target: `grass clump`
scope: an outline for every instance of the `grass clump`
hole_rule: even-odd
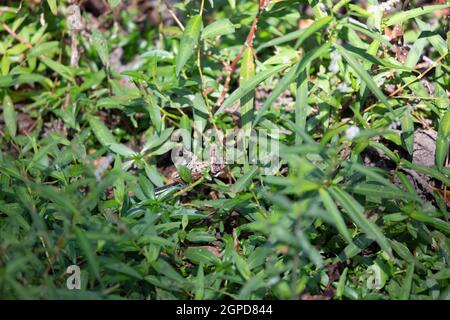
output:
[[[0,297],[7,299],[119,299],[449,299],[449,197],[450,174],[448,153],[450,137],[448,5],[435,0],[420,8],[417,1],[380,3],[370,0],[362,4],[346,1],[160,1],[84,1],[80,6],[63,0],[8,2],[0,8],[0,93],[3,101],[0,124]],[[205,132],[222,133],[239,128],[243,134],[236,143],[226,145],[227,154],[236,151],[239,142],[248,149],[252,132],[267,132],[279,150],[280,161],[254,164],[248,159],[236,164],[210,161],[221,157],[210,147],[215,140]],[[209,161],[191,156],[190,162],[173,164],[172,150],[189,149],[192,136],[203,135]],[[80,267],[80,290],[68,290],[68,266]],[[263,155],[266,146],[259,144],[254,151]]]

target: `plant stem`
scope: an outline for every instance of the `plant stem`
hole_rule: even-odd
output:
[[[204,182],[205,180],[205,178],[203,177],[188,186],[185,188],[181,190],[174,194],[174,197],[180,196],[190,191],[198,185]]]

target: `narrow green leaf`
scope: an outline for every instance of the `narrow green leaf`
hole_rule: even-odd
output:
[[[450,279],[450,268],[447,268],[443,269],[433,275],[432,278],[438,280],[445,280]]]
[[[388,26],[395,25],[395,24],[426,14],[431,13],[437,10],[447,9],[450,5],[432,5],[430,6],[426,6],[413,9],[406,11],[401,11],[389,17],[385,24]]]
[[[265,48],[282,44],[286,42],[291,41],[297,39],[295,46],[295,48],[299,48],[304,41],[316,32],[327,26],[334,18],[331,16],[327,16],[315,22],[307,28],[305,29],[294,31],[278,38],[266,42],[257,48],[256,53]]]
[[[384,186],[377,184],[363,183],[359,183],[352,188],[352,192],[359,194],[364,195],[368,197],[377,197],[387,199],[398,199],[413,200],[417,201],[420,199],[416,195],[403,192],[396,188],[392,188]]]
[[[250,279],[252,274],[248,265],[248,264],[245,259],[240,256],[237,252],[233,250],[233,257],[236,267],[245,280],[249,280]]]
[[[399,164],[403,167],[409,168],[413,170],[430,176],[441,181],[448,186],[450,186],[450,178],[447,177],[445,173],[445,168],[441,168],[444,172],[442,173],[434,167],[428,166],[412,163],[404,159],[403,158]]]
[[[450,109],[449,100],[448,102],[447,94],[445,89],[446,87],[444,79],[444,75],[443,68],[441,64],[438,64],[435,69],[435,85],[434,96],[436,105],[439,109],[443,111],[448,110]]]
[[[293,131],[299,136],[300,136],[302,140],[309,144],[310,144],[315,147],[317,146],[318,147],[321,149],[319,143],[318,143],[310,136],[309,136],[305,130],[305,128],[302,128],[288,119],[285,120],[286,125],[288,128],[289,129]]]
[[[418,221],[423,222],[426,224],[432,225],[434,227],[448,234],[450,234],[450,227],[449,223],[442,220],[438,218],[432,217],[424,213],[416,211],[412,211],[414,212],[410,213],[410,217]]]
[[[48,56],[52,56],[49,54],[57,51],[60,44],[58,41],[49,41],[42,43],[38,44],[32,48],[29,52],[27,56],[27,59],[38,57],[43,54],[47,55]]]
[[[105,67],[109,67],[109,54],[108,45],[106,40],[101,33],[101,32],[96,29],[94,29],[92,33],[92,37],[91,40],[93,45],[96,50],[99,57]]]
[[[160,109],[157,104],[154,96],[150,96],[146,97],[146,99],[147,103],[146,108],[148,112],[153,125],[158,133],[161,129],[162,125],[162,118]]]
[[[0,76],[0,88],[4,88],[13,86],[19,84],[38,82],[41,82],[46,80],[47,78],[39,74],[12,74],[4,76]]]
[[[331,197],[325,189],[321,188],[320,190],[319,188],[319,194],[325,207],[327,211],[331,216],[336,226],[336,227],[342,236],[346,241],[350,243],[352,242],[352,238],[350,233],[341,214],[335,204]]]
[[[48,58],[42,55],[41,54],[40,59],[40,60],[51,69],[62,76],[63,77],[70,81],[74,81],[73,74],[70,68]]]
[[[386,59],[377,58],[377,54],[379,42],[376,40],[374,40],[366,51],[364,50],[349,44],[344,44],[342,47],[353,54],[357,55],[364,60],[363,64],[365,70],[369,70],[373,63],[390,69],[412,72],[415,70],[411,67],[407,67],[399,63],[394,63]]]
[[[63,211],[69,212],[73,214],[74,218],[76,218],[81,214],[76,206],[71,200],[67,193],[62,192],[61,189],[43,184],[31,183],[29,185],[32,190],[36,192],[42,197],[49,200],[54,203]]]
[[[194,124],[195,128],[198,132],[199,133],[203,132],[206,127],[209,115],[208,109],[201,93],[197,93],[194,98],[193,104],[194,120]]]
[[[305,68],[300,74],[297,80],[297,88],[295,106],[295,124],[301,128],[306,128],[306,122],[308,110],[308,100],[307,102],[308,94],[308,85],[307,72]],[[300,136],[296,135],[296,145],[301,144],[302,140]]]
[[[253,122],[253,126],[256,126],[266,111],[286,88],[299,77],[300,73],[314,60],[327,52],[330,47],[330,43],[326,43],[320,47],[305,54],[302,60],[293,67],[291,69],[283,78],[278,84],[265,101],[263,105],[257,113],[254,121]]]
[[[349,9],[356,12],[357,13],[364,17],[370,17],[370,16],[374,14],[372,14],[366,10],[362,8],[356,4],[349,4]]]
[[[144,243],[151,243],[151,244],[163,246],[172,248],[172,247],[176,246],[172,242],[164,238],[154,235],[146,235],[148,236],[144,236],[139,240],[142,241]]]
[[[346,267],[343,272],[339,279],[336,292],[336,298],[341,298],[344,292],[345,286],[345,285],[347,278],[348,268]]]
[[[401,172],[396,172],[396,174],[399,179],[405,188],[410,194],[414,194],[416,193],[416,189],[415,188],[411,182],[406,176],[406,175]]]
[[[324,4],[316,0],[308,0],[309,5],[313,8],[312,9],[314,16],[322,18],[327,16],[327,11],[326,13],[327,7],[323,5]]]
[[[340,203],[354,223],[360,227],[365,233],[374,238],[383,250],[392,256],[392,250],[386,238],[381,230],[374,223],[370,221],[364,216],[363,211],[363,207],[352,197],[347,193],[339,188],[333,186],[330,190],[331,195]]]
[[[185,281],[185,280],[174,267],[165,260],[163,259],[159,259],[155,262],[154,267],[157,272],[162,274],[174,281],[179,285],[183,285]]]
[[[417,267],[423,270],[426,270],[425,266],[421,263],[418,260],[409,250],[407,246],[402,243],[392,239],[393,240],[389,240],[390,243],[394,251],[403,259],[410,264],[414,264]]]
[[[305,32],[301,34],[298,38],[294,47],[297,49],[303,44],[303,42],[315,33],[319,31],[325,27],[333,20],[333,16],[326,16],[315,22],[310,26],[303,31]]]
[[[153,184],[154,184],[158,187],[162,187],[164,184],[164,182],[161,175],[158,170],[157,171],[156,165],[149,165],[146,161],[145,164],[145,171],[147,176]]]
[[[144,175],[140,175],[138,179],[139,181],[139,185],[143,192],[146,197],[150,199],[154,199],[155,195],[154,188],[153,184],[151,183],[149,179],[147,179]]]
[[[108,258],[102,257],[101,262],[103,262],[102,265],[104,265],[106,269],[108,269],[117,273],[123,274],[128,276],[139,280],[143,280],[144,279],[142,275],[135,269],[129,265],[125,263],[119,261],[113,258]]]
[[[403,300],[408,300],[410,296],[412,286],[412,282],[414,273],[414,264],[409,264],[407,268],[405,277],[403,285],[402,284],[400,299]]]
[[[237,193],[242,191],[249,184],[253,178],[258,172],[258,168],[257,166],[253,166],[242,176],[241,176],[231,188],[231,192],[233,193]]]
[[[404,63],[406,67],[414,68],[417,64],[421,58],[423,50],[424,50],[428,43],[428,39],[426,38],[418,38],[414,43],[408,54]],[[403,79],[404,82],[410,82],[407,80]]]
[[[111,143],[109,146],[110,150],[118,154],[126,157],[130,157],[136,154],[137,153],[125,145],[124,144],[116,143]]]
[[[192,176],[191,172],[187,167],[183,165],[179,165],[178,167],[177,165],[177,170],[181,179],[185,182],[187,183],[191,183],[192,181]]]
[[[398,163],[400,162],[400,158],[397,153],[394,152],[387,147],[383,144],[375,141],[369,141],[369,146],[370,146],[379,150],[382,152],[393,161],[396,163]]]
[[[301,29],[303,30],[297,30],[289,33],[285,35],[266,42],[261,45],[256,49],[256,53],[257,53],[263,49],[268,47],[275,46],[291,41],[297,39],[304,33],[305,33],[306,29]]]
[[[142,154],[149,150],[153,150],[158,147],[160,146],[169,139],[174,129],[175,128],[171,127],[161,131],[159,134],[160,135],[156,134],[154,136],[150,137],[142,150]]]
[[[199,264],[203,264],[207,266],[213,265],[217,265],[221,263],[220,259],[207,249],[206,248],[198,247],[189,247],[184,253],[186,258],[193,262],[194,263]]]
[[[52,60],[42,55],[39,57],[44,64],[51,69],[60,75],[68,80],[73,82],[74,80],[72,70],[70,70],[70,68],[65,66],[58,62]]]
[[[220,108],[216,111],[215,115],[219,115],[224,112],[227,108],[231,107],[235,102],[243,97],[251,91],[255,89],[257,85],[271,76],[275,74],[287,66],[280,65],[265,70],[261,72],[256,74],[252,79],[248,81],[242,86],[241,86],[230,95],[224,102]]]
[[[57,0],[47,0],[47,2],[51,11],[53,15],[57,15],[58,11],[57,13]]]
[[[338,44],[334,44],[340,53],[349,64],[353,70],[361,79],[374,94],[390,111],[393,111],[386,97],[379,88],[378,86],[360,63],[344,48]]]
[[[420,199],[417,195],[415,191],[413,192],[406,193],[401,190],[388,180],[378,173],[376,172],[374,168],[366,167],[360,164],[354,163],[351,167],[356,171],[366,176],[372,180],[381,184],[382,185],[378,185],[371,183],[361,183],[357,185],[353,188],[353,191],[360,194],[377,196],[383,198],[406,199],[420,201]]]
[[[318,250],[317,248],[312,245],[304,231],[300,229],[296,233],[297,240],[300,246],[301,250],[305,252],[305,253],[311,261],[313,263],[319,268],[323,266],[323,260],[322,256]]]
[[[242,127],[244,131],[244,150],[246,150],[248,143],[248,139],[247,139],[250,135],[253,117],[253,113],[254,91],[250,91],[240,100],[241,112],[240,110],[241,115]],[[243,85],[254,77],[255,73],[255,69],[253,49],[251,47],[247,47],[244,52],[242,57],[242,61],[240,75],[240,85]]]
[[[427,39],[431,44],[437,51],[441,55],[443,56],[447,54],[449,49],[446,42],[441,36],[438,32],[440,31],[436,28],[434,28],[428,23],[426,23],[421,20],[417,18],[416,17],[415,21],[418,25],[419,29],[423,32],[422,33],[419,37],[426,37]]]
[[[351,166],[354,170],[384,185],[389,188],[398,192],[400,192],[400,190],[392,183],[387,179],[382,176],[381,174],[377,173],[376,169],[369,167],[367,167],[357,163],[353,163]]]
[[[3,101],[3,116],[6,127],[11,137],[15,137],[17,129],[17,117],[13,102],[12,101],[8,94],[5,94]]]
[[[90,270],[97,280],[101,282],[100,269],[98,260],[94,250],[92,248],[84,232],[86,232],[85,231],[78,228],[75,228],[75,233],[76,237],[84,258],[87,260],[88,264]]]
[[[343,262],[349,259],[350,259],[358,254],[373,243],[373,239],[369,238],[366,234],[362,234],[355,238],[353,242],[347,245],[339,254],[334,260],[333,263],[339,262],[337,261]]]
[[[6,52],[1,59],[1,63],[0,61],[1,66],[0,71],[1,69],[1,74],[6,75],[9,73],[11,61],[10,62],[10,58]]]
[[[438,134],[436,142],[436,165],[442,172],[450,146],[450,109],[448,109],[442,117],[439,123],[439,127]]]
[[[154,150],[150,152],[150,155],[161,155],[169,151],[175,147],[176,145],[177,147],[177,143],[173,141],[167,141],[159,147]]]
[[[202,29],[203,28],[202,17],[201,15],[194,15],[188,22],[181,38],[179,50],[178,54],[176,58],[176,74],[178,75],[186,63],[192,55],[194,53],[194,49],[198,42],[199,37]]]
[[[89,124],[94,134],[99,142],[104,146],[108,147],[112,144],[116,143],[113,135],[112,134],[102,121],[96,117],[92,116],[88,117]]]
[[[233,24],[231,23],[229,19],[220,19],[210,24],[204,28],[201,34],[201,38],[202,40],[207,39],[216,38],[215,37],[234,33],[235,32],[235,28]]]
[[[403,115],[401,122],[402,133],[401,134],[404,145],[409,154],[412,155],[413,151],[414,143],[414,125],[413,118],[410,112],[410,110],[407,110]]]
[[[349,22],[344,22],[343,25],[355,31],[360,32],[366,35],[375,40],[377,40],[385,45],[389,47],[392,47],[392,45],[388,40],[378,33],[372,31],[354,23],[351,21],[347,21]]]
[[[200,264],[197,272],[197,276],[195,280],[195,300],[203,300],[204,296],[204,288],[205,286],[204,279],[205,281],[204,276],[203,264]]]

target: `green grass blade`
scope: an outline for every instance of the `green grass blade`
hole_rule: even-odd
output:
[[[6,125],[6,127],[11,137],[14,138],[16,134],[17,130],[17,117],[13,102],[12,101],[8,94],[5,93],[5,95],[3,101],[3,118]]]
[[[264,103],[262,107],[258,111],[255,118],[253,122],[253,126],[256,126],[266,111],[273,103],[277,99],[281,93],[285,91],[288,86],[297,79],[300,74],[306,67],[308,65],[317,58],[326,53],[330,47],[330,43],[326,43],[317,49],[309,52],[303,57],[301,61],[294,66],[282,79],[271,93]]]
[[[216,38],[214,37],[230,34],[235,32],[235,28],[233,24],[227,19],[222,19],[214,22],[205,27],[201,33],[201,38],[202,40],[207,39]]]
[[[347,278],[348,268],[346,267],[343,272],[339,279],[336,292],[336,298],[339,299],[341,298],[344,292],[345,286],[345,285]]]
[[[57,0],[47,0],[47,3],[52,13],[52,14],[56,16],[58,14],[57,9]]]
[[[395,240],[389,240],[390,243],[395,253],[397,254],[403,259],[410,264],[414,264],[417,267],[423,270],[426,270],[425,266],[421,263],[419,261],[410,251],[407,246],[400,242]]]
[[[377,197],[387,199],[398,199],[407,200],[420,201],[420,198],[416,195],[403,192],[396,188],[392,188],[376,184],[364,183],[360,183],[353,187],[352,186],[352,191],[355,193],[367,196],[368,197]]]
[[[352,68],[352,69],[361,79],[378,99],[391,111],[393,111],[390,104],[386,97],[379,88],[378,86],[360,63],[344,48],[337,44],[333,44],[338,50],[339,52],[349,64]]]
[[[391,26],[405,21],[425,14],[431,13],[438,10],[442,10],[448,8],[450,5],[432,5],[430,6],[426,6],[409,10],[407,11],[401,11],[393,15],[387,19],[386,24],[387,26]]]
[[[205,282],[204,284],[205,279],[204,275],[203,264],[200,264],[197,272],[197,276],[195,280],[195,300],[202,300],[204,297],[204,292]]]
[[[247,150],[248,140],[247,138],[250,136],[252,125],[253,113],[254,95],[254,91],[251,91],[242,98],[240,102],[241,110],[241,125],[244,131],[244,149]],[[253,49],[249,47],[245,49],[242,58],[242,62],[240,74],[240,84],[243,85],[254,77],[255,73],[255,69]]]
[[[98,54],[102,63],[105,67],[109,67],[109,51],[107,41],[104,37],[101,32],[96,29],[94,29],[92,33],[91,41],[92,41],[93,46],[95,46],[97,54]]]
[[[350,243],[352,242],[352,238],[350,233],[341,214],[335,204],[333,200],[329,194],[325,189],[321,188],[319,192],[320,197],[327,211],[331,216],[333,220],[336,225],[336,227],[342,236],[346,241]]]
[[[102,121],[98,118],[93,116],[89,116],[88,119],[91,128],[98,141],[104,146],[109,147],[111,144],[116,143],[113,135],[112,134]]]
[[[297,39],[296,45],[295,46],[296,48],[300,47],[303,42],[313,34],[318,31],[327,26],[334,18],[330,16],[327,16],[313,23],[312,25],[305,29],[294,31],[283,36],[264,43],[256,49],[256,54],[263,49],[268,47],[275,46]]]
[[[194,53],[194,49],[198,42],[202,28],[203,28],[202,17],[201,15],[194,15],[188,22],[182,36],[180,43],[179,51],[176,60],[176,75],[178,76],[180,72],[186,63],[192,55]]]
[[[295,124],[301,128],[306,128],[306,121],[308,109],[308,84],[307,73],[305,69],[300,74],[297,80],[297,88],[295,106]],[[300,136],[296,135],[296,143],[297,145],[301,144],[302,140]]]
[[[424,223],[432,226],[446,233],[446,234],[450,234],[450,227],[449,223],[438,218],[432,217],[424,213],[416,211],[413,211],[410,215],[413,219]]]
[[[450,178],[447,177],[445,172],[445,168],[442,168],[443,173],[442,173],[435,167],[431,167],[423,165],[417,164],[412,163],[404,159],[402,159],[400,163],[401,167],[405,167],[424,174],[430,176],[443,182],[445,185],[450,186]]]
[[[305,32],[300,35],[296,42],[295,47],[296,49],[300,47],[306,39],[307,39],[314,34],[314,33],[319,31],[325,27],[334,20],[332,16],[326,16],[315,22],[312,25],[305,29]]]
[[[382,231],[374,223],[370,221],[364,216],[363,211],[363,207],[352,197],[347,193],[339,188],[335,187],[329,188],[329,190],[333,198],[339,202],[345,210],[353,222],[361,228],[365,233],[374,238],[383,250],[392,256],[392,250],[388,241]]]
[[[255,166],[253,166],[237,180],[235,184],[231,187],[231,191],[232,193],[236,193],[240,192],[250,183],[254,176],[258,173],[259,167]]]
[[[100,271],[99,262],[95,253],[95,250],[93,250],[84,232],[86,231],[84,231],[79,228],[75,228],[75,233],[78,243],[83,254],[85,259],[87,260],[89,268],[92,273],[92,274],[97,280],[101,282],[101,278]]]
[[[414,140],[414,125],[413,118],[409,109],[403,114],[401,121],[401,126],[402,132],[401,134],[403,143],[405,148],[411,156],[413,154]]]
[[[414,273],[414,264],[409,264],[407,268],[405,277],[401,290],[400,300],[408,300],[410,296],[412,286],[412,282]]]
[[[274,75],[288,66],[280,65],[265,70],[256,74],[253,78],[247,81],[230,95],[224,102],[216,112],[215,115],[219,115],[223,113],[226,109],[230,107],[237,101],[256,88],[261,82]]]
[[[436,165],[439,170],[442,171],[447,157],[450,145],[450,108],[442,117],[439,123],[439,127],[438,134],[436,142]]]

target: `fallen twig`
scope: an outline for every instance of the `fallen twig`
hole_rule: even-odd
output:
[[[17,40],[26,46],[30,49],[34,48],[33,47],[31,44],[15,33],[6,23],[2,23],[3,28],[11,35]]]
[[[395,96],[396,94],[413,83],[421,79],[430,71],[437,66],[440,61],[447,56],[448,52],[446,52],[446,53],[440,56],[430,67],[420,74],[414,79],[406,83],[398,88],[389,95],[389,97]]]
[[[184,27],[180,20],[177,17],[174,11],[173,10],[172,6],[166,1],[168,0],[164,0],[164,2],[167,8],[169,13],[175,21],[182,31],[184,31]]]

